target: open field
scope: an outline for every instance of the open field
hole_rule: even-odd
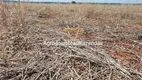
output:
[[[142,80],[142,5],[104,5],[74,4],[47,4],[19,3],[4,3],[0,2],[0,64],[0,80]],[[59,41],[61,42],[70,41],[67,34],[63,31],[67,26],[67,25],[71,26],[78,25],[85,30],[80,35],[78,40],[83,41],[88,41],[92,42],[99,41],[104,43],[100,46],[48,46],[43,43],[49,41]]]

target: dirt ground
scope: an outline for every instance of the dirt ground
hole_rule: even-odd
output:
[[[142,80],[142,5],[109,5],[87,4],[45,4],[23,3],[6,3],[0,2],[0,36],[0,80]],[[57,41],[61,42],[70,41],[68,34],[63,31],[68,25],[71,27],[78,25],[85,30],[83,32],[79,37],[79,41],[88,41],[92,42],[99,41],[104,44],[100,46],[53,46],[48,46],[44,44],[44,42],[51,41]]]

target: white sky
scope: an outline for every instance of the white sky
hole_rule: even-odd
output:
[[[38,2],[69,2],[73,1],[80,2],[94,2],[107,3],[142,3],[142,0],[30,0],[28,1],[32,1],[35,2],[33,1]],[[24,0],[20,0],[23,1],[24,1]],[[26,1],[28,0],[25,0]]]

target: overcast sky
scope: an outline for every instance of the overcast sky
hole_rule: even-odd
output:
[[[73,1],[80,2],[94,2],[107,3],[142,3],[142,0],[28,0],[31,1],[35,2],[33,1],[38,2],[69,2]],[[20,0],[22,1],[24,0]]]

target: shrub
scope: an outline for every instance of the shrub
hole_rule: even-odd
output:
[[[74,1],[72,1],[72,4],[76,4],[76,2]]]

